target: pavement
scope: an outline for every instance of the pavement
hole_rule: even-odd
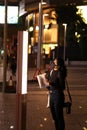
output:
[[[27,99],[26,120],[26,130],[55,130],[54,125],[54,123],[51,116],[50,110],[51,109],[46,107],[47,103],[47,92],[49,92],[45,89],[40,89],[37,82],[28,82],[27,90],[28,89],[27,95]],[[71,110],[71,114],[66,114],[66,110],[64,107],[64,111],[65,125],[66,126],[65,130],[87,130],[87,86],[86,86],[78,90],[78,88],[73,88],[72,86],[70,90],[73,101],[72,107]],[[0,130],[18,130],[16,129],[17,121],[17,93],[8,93],[10,92],[4,93],[0,92]],[[33,76],[36,70],[37,69],[30,69],[29,72],[29,81],[31,81],[34,79]],[[73,69],[73,67],[69,68],[72,69]],[[76,68],[74,67],[74,69],[78,69]]]
[[[40,89],[37,83],[33,84],[29,84],[28,86],[27,101],[26,118],[26,130],[55,130],[54,125],[54,123],[51,116],[50,110],[51,109],[46,107],[47,103],[47,90],[43,89]],[[75,130],[73,129],[80,130],[87,130],[87,90],[79,90],[79,93],[78,90],[71,90],[71,94],[72,96],[73,102],[71,110],[71,114],[66,114],[66,110],[64,107],[64,116],[65,120],[66,128],[65,130]],[[16,108],[17,106],[16,102],[17,100],[16,93],[0,93],[0,130],[8,130],[13,129],[11,130],[16,130],[17,118]]]

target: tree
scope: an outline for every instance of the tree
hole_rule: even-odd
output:
[[[63,5],[58,7],[55,9],[56,14],[55,12],[54,18],[53,16],[51,19],[56,20],[59,27],[59,39],[58,43],[61,43],[61,37],[64,30],[63,29],[64,27],[62,26],[64,22],[65,23],[67,24],[67,30],[66,34],[67,33],[66,37],[67,49],[67,56],[68,58],[76,60],[80,58],[81,57],[81,53],[79,52],[82,52],[81,46],[83,39],[82,41],[83,37],[83,30],[86,26],[87,29],[87,25],[84,23],[83,18],[81,15],[81,12],[80,14],[76,12],[78,12],[78,10],[76,6],[67,5]]]

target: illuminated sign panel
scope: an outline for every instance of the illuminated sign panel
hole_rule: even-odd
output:
[[[18,6],[8,6],[7,9],[7,23],[10,24],[17,24],[18,22]],[[5,6],[0,6],[0,23],[3,24],[5,23]]]
[[[25,3],[24,2],[20,2],[19,7],[19,17],[25,14],[26,13],[27,13],[25,10]]]
[[[26,94],[27,92],[27,66],[28,62],[27,64],[28,60],[28,56],[27,58],[28,54],[28,33],[29,32],[25,31],[23,33],[23,44],[22,57],[22,94]]]
[[[21,94],[27,94],[27,76],[28,62],[28,32],[26,31],[18,31],[18,39],[17,54],[17,92]]]

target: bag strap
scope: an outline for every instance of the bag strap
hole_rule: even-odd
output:
[[[69,89],[68,82],[69,81],[65,80],[65,84],[68,95],[70,101],[72,104],[72,99]]]

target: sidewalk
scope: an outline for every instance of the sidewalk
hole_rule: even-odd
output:
[[[29,103],[28,101],[28,110],[30,110],[28,114],[29,114],[28,117],[30,123],[29,123],[27,127],[31,129],[29,130],[35,130],[33,129],[40,130],[55,130],[54,127],[54,126],[50,113],[50,109],[47,109],[46,107],[47,95],[46,91],[43,91],[39,92],[41,91],[35,92],[36,91],[31,92],[30,90],[28,97],[30,97],[30,101]],[[64,113],[66,128],[65,130],[87,130],[87,102],[86,104],[87,100],[87,91],[80,91],[80,92],[72,90],[71,93],[73,101],[72,109],[72,113],[69,115],[66,114],[66,110],[64,108]],[[36,122],[34,124],[33,120],[35,121],[36,118]],[[34,116],[34,117],[32,116],[33,114]],[[31,120],[32,118],[32,122]],[[30,103],[30,105],[29,104]]]
[[[46,108],[47,100],[47,90],[45,89],[40,89],[37,83],[29,83],[28,86],[27,103],[27,111],[26,109],[27,117],[26,123],[27,129],[25,130],[55,130],[54,128],[54,124],[51,115],[49,107],[48,109]],[[85,84],[83,84],[84,86],[85,87],[81,86],[78,87],[76,83],[73,87],[73,84],[71,84],[71,86],[70,91],[72,96],[73,102],[72,107],[72,111],[70,115],[67,115],[66,113],[66,109],[64,109],[64,113],[66,128],[65,130],[87,130],[87,89],[86,79],[87,79],[85,74],[84,79],[81,80],[81,79],[82,74],[80,77],[81,82],[82,80],[84,81],[85,79]],[[0,130],[16,130],[16,121],[17,123],[16,117],[17,113],[16,112],[16,93],[6,93],[4,94],[0,93]],[[33,78],[34,72],[37,70],[35,69],[29,69],[28,74],[29,72],[29,80],[32,80]],[[76,80],[74,79],[77,78],[79,82],[79,80],[77,75],[76,73],[76,77],[73,72],[74,80],[72,80],[72,73],[70,73],[70,77],[72,81],[71,83]],[[69,70],[77,69],[79,67],[73,68],[74,67],[69,67]],[[83,68],[80,69],[84,69],[84,66]]]
[[[27,128],[26,130],[55,130],[54,128],[54,124],[51,116],[50,109],[48,108],[46,108],[47,98],[47,90],[43,89],[39,89],[39,88],[38,84],[29,84],[28,86],[27,103],[27,109],[26,114],[27,112],[27,118],[26,122]],[[66,114],[66,110],[64,107],[64,113],[66,128],[65,130],[87,130],[87,90],[80,90],[78,93],[78,90],[71,90],[72,99],[73,99],[72,111],[70,115],[68,115]],[[0,130],[11,130],[9,129],[16,130],[16,96],[15,92],[14,94],[9,93],[5,94],[0,93]]]

